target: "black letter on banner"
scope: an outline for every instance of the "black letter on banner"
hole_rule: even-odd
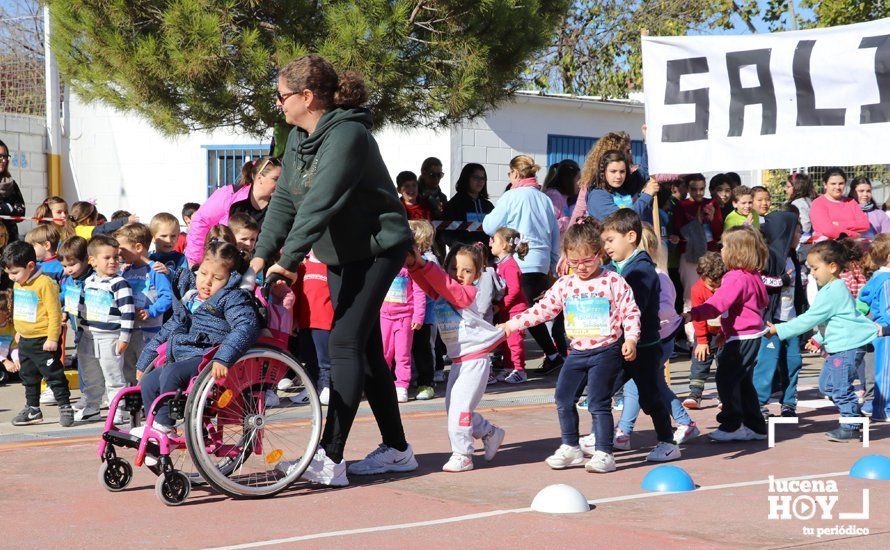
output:
[[[845,119],[845,108],[824,108],[816,109],[815,104],[815,97],[810,70],[810,60],[815,40],[800,40],[796,48],[793,59],[792,70],[796,89],[797,105],[797,126],[843,126]]]
[[[890,121],[890,35],[863,37],[859,49],[870,48],[876,48],[875,57],[875,74],[879,91],[879,103],[861,106],[860,124],[881,123]]]
[[[745,107],[749,105],[762,104],[762,118],[760,135],[776,134],[777,104],[772,77],[770,71],[771,49],[762,49],[741,52],[730,52],[726,53],[726,59],[730,88],[730,98],[729,119],[730,127],[728,136],[742,136],[744,125]],[[741,67],[755,64],[759,83],[757,87],[742,88],[740,72]]]
[[[662,142],[683,142],[707,139],[709,120],[709,88],[703,88],[692,90],[680,91],[680,80],[682,75],[689,74],[707,73],[709,69],[707,59],[702,57],[666,61],[666,82],[665,105],[672,105],[695,104],[695,121],[689,123],[667,124],[662,127]]]

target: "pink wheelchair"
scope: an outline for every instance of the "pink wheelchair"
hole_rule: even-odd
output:
[[[293,319],[287,305],[293,303],[293,295],[278,300],[257,289],[257,301],[266,318],[265,327],[256,345],[231,366],[225,379],[216,382],[209,367],[215,348],[206,353],[197,374],[185,391],[163,394],[145,408],[145,420],[141,422],[143,405],[139,386],[124,388],[112,400],[98,451],[100,460],[99,481],[107,490],[115,492],[125,489],[133,479],[133,467],[118,451],[124,448],[136,449],[134,465],[147,467],[158,477],[154,488],[161,501],[172,506],[185,502],[193,485],[205,484],[233,498],[262,498],[278,494],[299,479],[310,463],[319,443],[322,426],[321,405],[316,391],[302,364],[286,350]],[[171,419],[177,420],[177,430],[168,434],[152,429],[155,412],[164,403],[169,405]],[[143,425],[142,433],[114,425],[114,417],[119,408],[129,412],[131,429]],[[287,398],[302,389],[309,402],[297,405]],[[159,349],[158,369],[166,355]]]

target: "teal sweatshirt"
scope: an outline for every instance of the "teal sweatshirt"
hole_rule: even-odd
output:
[[[398,246],[408,247],[413,238],[407,222],[406,212],[399,199],[374,137],[370,133],[372,118],[366,109],[332,108],[321,117],[314,132],[310,135],[298,126],[292,129],[288,138],[282,162],[282,172],[270,202],[255,251],[255,257],[264,258],[267,266],[274,262],[280,250],[279,265],[294,272],[311,248],[325,265],[337,266],[373,257]]]
[[[857,310],[852,297],[843,280],[836,279],[820,289],[811,307],[807,312],[788,322],[776,325],[777,335],[783,340],[799,335],[819,325],[819,330],[814,338],[828,353],[837,353],[865,346],[877,337],[877,326]]]

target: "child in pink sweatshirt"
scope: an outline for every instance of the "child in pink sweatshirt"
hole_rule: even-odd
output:
[[[768,249],[759,231],[747,226],[736,226],[723,233],[721,255],[727,270],[719,287],[705,303],[691,309],[687,316],[690,321],[704,321],[719,317],[725,342],[717,357],[719,366],[716,376],[717,390],[723,408],[717,415],[719,429],[709,434],[710,439],[719,442],[757,440],[766,439],[766,425],[760,410],[759,398],[753,382],[753,375],[762,335],[766,332],[762,316],[768,305],[768,297],[760,272],[766,265]]]
[[[484,457],[487,462],[494,458],[504,438],[504,430],[492,424],[475,411],[486,388],[491,363],[489,355],[504,339],[504,332],[483,319],[491,305],[494,283],[491,277],[483,277],[484,261],[481,248],[474,246],[460,246],[452,248],[445,260],[448,274],[435,264],[424,260],[416,249],[407,261],[412,280],[432,298],[437,300],[435,313],[438,330],[452,363],[446,390],[446,408],[448,419],[448,431],[452,449],[452,456],[442,469],[447,472],[459,472],[473,469],[474,439],[483,439]]]
[[[504,321],[523,312],[528,309],[528,301],[521,287],[521,271],[514,255],[523,260],[528,251],[528,243],[521,242],[519,232],[511,228],[504,227],[497,230],[490,240],[492,254],[497,258],[497,274],[505,283],[505,294],[500,307],[499,318]],[[506,343],[501,345],[505,370],[497,379],[511,384],[525,383],[528,379],[525,366],[524,331],[520,330],[511,334]]]
[[[586,381],[588,393],[588,409],[593,417],[596,449],[586,467],[589,472],[610,472],[616,469],[613,453],[614,424],[611,412],[611,400],[615,384],[622,370],[622,358],[632,362],[636,356],[636,345],[641,333],[640,314],[632,289],[619,274],[602,269],[601,225],[591,218],[582,217],[564,233],[563,252],[574,273],[560,278],[533,307],[504,324],[507,335],[546,322],[564,311],[566,332],[570,340],[571,349],[557,381],[555,396],[563,444],[545,462],[554,470],[585,464],[585,457],[579,445],[579,417],[576,406],[578,388]]]
[[[381,307],[380,317],[384,356],[388,364],[392,367],[394,362],[395,385],[398,402],[403,403],[408,401],[408,390],[411,379],[411,354],[414,332],[423,326],[426,302],[423,290],[410,279],[408,269],[403,267],[393,281]]]

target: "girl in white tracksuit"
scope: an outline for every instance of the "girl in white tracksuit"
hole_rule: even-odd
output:
[[[492,424],[475,411],[485,390],[490,371],[490,354],[505,338],[504,332],[484,319],[486,312],[491,309],[492,297],[497,290],[493,278],[484,276],[484,262],[481,249],[472,245],[453,248],[446,259],[447,273],[439,266],[424,260],[417,251],[406,261],[411,277],[431,298],[436,299],[435,314],[438,330],[452,363],[446,391],[446,408],[448,415],[448,431],[453,453],[442,469],[447,472],[467,471],[473,468],[474,439],[483,439],[484,456],[487,461],[493,459],[504,437],[504,430]]]

